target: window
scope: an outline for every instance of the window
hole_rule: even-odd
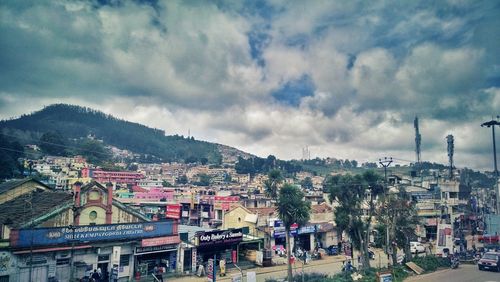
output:
[[[97,212],[95,211],[91,211],[89,214],[89,218],[91,221],[95,221],[95,220],[97,217]]]
[[[129,266],[129,263],[130,255],[120,255],[120,267],[127,266]]]

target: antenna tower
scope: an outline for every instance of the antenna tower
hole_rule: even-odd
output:
[[[421,135],[419,131],[419,125],[418,116],[416,116],[414,120],[415,135],[416,153],[416,159],[417,163],[420,163],[421,161]]]
[[[453,176],[453,169],[454,165],[453,164],[454,146],[454,139],[453,135],[449,135],[446,137],[447,141],[447,147],[449,162],[449,166],[450,180]]]

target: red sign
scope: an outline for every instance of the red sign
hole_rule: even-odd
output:
[[[180,217],[181,209],[181,205],[177,204],[171,204],[166,206],[166,218],[179,219]]]
[[[141,246],[142,247],[148,247],[164,245],[180,243],[180,239],[178,235],[174,235],[176,236],[170,236],[158,237],[154,238],[142,239]]]
[[[222,203],[221,206],[222,210],[227,211],[230,209],[230,203]]]
[[[215,196],[214,199],[215,201],[224,202],[238,202],[239,200],[239,196]]]

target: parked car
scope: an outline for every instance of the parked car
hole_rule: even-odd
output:
[[[500,253],[498,252],[486,252],[478,262],[478,266],[479,270],[485,270],[483,269],[494,270],[500,272]]]
[[[411,253],[418,254],[416,253],[421,253],[425,252],[425,247],[422,243],[418,242],[410,242],[410,249]]]

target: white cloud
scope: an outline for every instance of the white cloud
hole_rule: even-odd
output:
[[[117,5],[100,6],[93,2],[61,1],[55,2],[3,3],[0,12],[0,34],[4,39],[0,44],[0,61],[3,71],[0,77],[0,117],[6,118],[39,109],[44,105],[59,102],[74,103],[99,109],[125,119],[164,129],[167,133],[187,135],[188,129],[197,138],[234,146],[262,156],[273,154],[283,158],[301,158],[301,147],[310,146],[313,156],[334,157],[373,161],[385,155],[414,160],[413,116],[421,116],[424,160],[446,162],[444,135],[455,134],[457,165],[486,168],[490,157],[489,134],[477,126],[500,109],[500,91],[492,81],[498,80],[498,37],[485,35],[487,30],[499,30],[492,16],[499,13],[497,7],[464,1],[449,1],[426,7],[415,3],[395,3],[356,1],[270,1],[261,7],[256,4],[249,7],[230,1],[208,2],[160,1],[155,6],[127,1]],[[277,103],[272,96],[272,92],[306,75],[314,85],[314,95],[301,98],[298,108]],[[266,38],[252,46],[248,36],[251,32],[264,33]],[[259,48],[261,62],[254,57],[252,48]]]

